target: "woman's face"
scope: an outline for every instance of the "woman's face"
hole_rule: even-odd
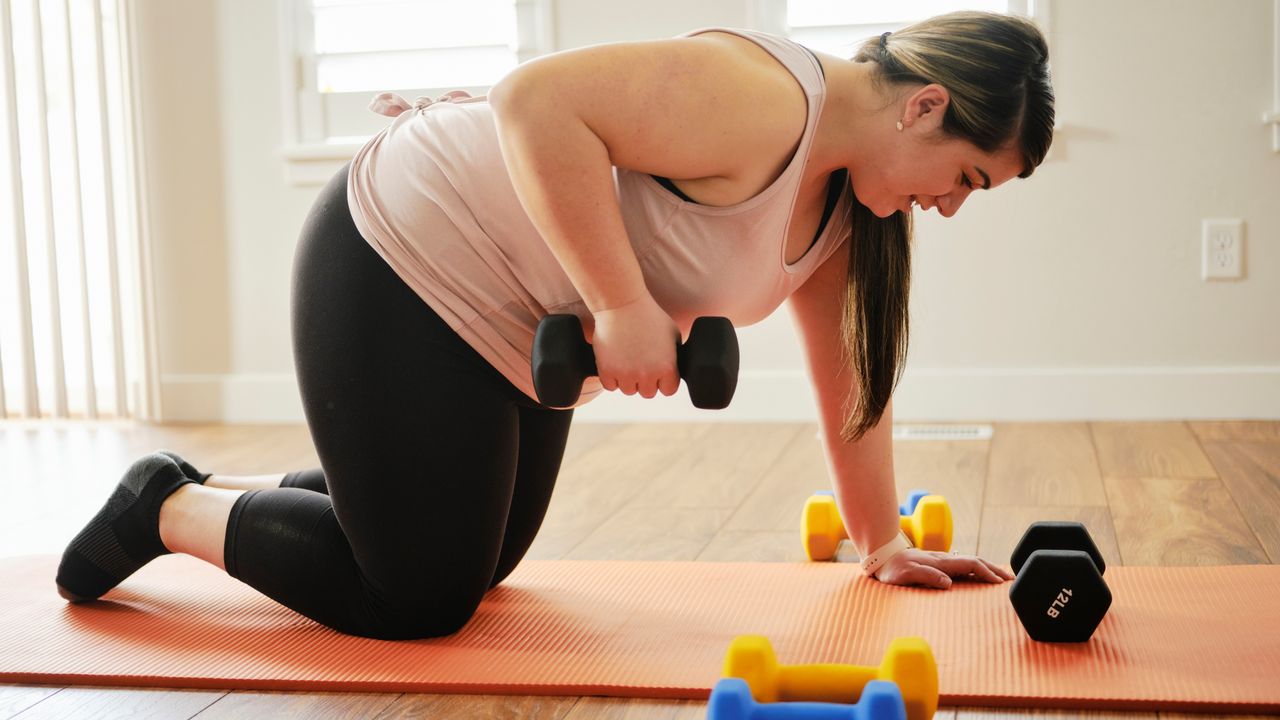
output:
[[[878,138],[875,151],[850,176],[853,189],[860,202],[880,217],[888,217],[897,211],[909,212],[913,204],[925,210],[936,209],[944,217],[953,217],[973,191],[991,189],[1017,176],[1023,169],[1021,153],[1011,147],[994,154],[984,152],[966,140],[943,137],[940,125],[949,98],[940,85],[929,85],[917,92],[902,107],[903,130],[898,131],[891,121]]]

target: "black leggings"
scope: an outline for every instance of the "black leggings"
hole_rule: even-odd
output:
[[[506,577],[526,553],[544,517],[564,451],[573,411],[547,409],[524,395],[465,342],[409,288],[360,236],[347,208],[345,167],[323,188],[302,229],[293,267],[292,326],[296,371],[307,423],[324,473],[310,486],[248,491],[232,506],[223,556],[229,574],[306,617],[344,633],[383,639],[436,637],[456,632],[472,617],[485,592]]]

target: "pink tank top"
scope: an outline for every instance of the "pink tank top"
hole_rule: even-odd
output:
[[[353,156],[348,175],[348,203],[357,228],[369,244],[422,299],[516,387],[533,399],[530,353],[538,320],[549,313],[576,313],[590,329],[593,320],[582,299],[520,205],[502,159],[490,107],[485,98],[454,91],[439,99],[419,98],[411,105],[392,92],[377,96],[370,109],[395,119]],[[799,147],[780,177],[757,195],[733,206],[715,207],[685,201],[649,174],[616,167],[614,175],[623,219],[649,291],[686,336],[696,316],[726,315],[737,328],[765,319],[849,237],[851,196],[846,184],[841,190],[832,213],[808,251],[794,264],[785,263],[787,231],[826,91],[820,65],[809,51],[787,38],[750,30],[703,28],[682,36],[722,30],[752,40],[773,55],[794,75],[808,97],[808,119]],[[578,406],[600,393],[599,381],[591,377],[585,384]]]

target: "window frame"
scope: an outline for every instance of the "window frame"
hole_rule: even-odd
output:
[[[327,115],[324,94],[316,90],[316,60],[314,48],[314,25],[310,0],[277,0],[279,38],[278,61],[282,106],[282,141],[277,154],[284,160],[286,181],[292,185],[322,185],[359,150],[364,141],[334,141],[326,136]],[[556,50],[554,31],[555,0],[514,0],[517,27],[516,50],[517,64]],[[488,88],[454,88],[426,89],[427,94],[439,94],[452,89],[466,89],[474,94]]]
[[[762,31],[789,37],[787,22],[787,0],[747,0],[747,19],[749,27]],[[1034,21],[1044,34],[1050,51],[1051,65],[1054,54],[1054,40],[1052,29],[1053,0],[1007,0],[1008,12],[1024,16]],[[1268,116],[1276,125],[1277,150],[1280,151],[1280,0],[1275,0],[1277,7],[1277,67],[1276,112]],[[1053,159],[1064,141],[1064,127],[1060,114],[1054,124],[1054,142],[1045,158],[1046,162]],[[1056,85],[1060,80],[1060,75],[1054,67],[1054,80]]]
[[[787,0],[748,0],[747,14],[749,26],[762,31],[786,36],[788,32],[786,20],[787,14]],[[1052,50],[1051,21],[1051,4],[1053,0],[1008,0],[1008,11],[1030,18],[1038,25],[1045,34]]]
[[[316,62],[314,52],[314,33],[309,0],[277,0],[279,23],[278,61],[282,106],[282,141],[277,153],[284,161],[286,183],[293,185],[322,185],[363,146],[363,142],[332,142],[325,139],[326,110],[323,95],[315,89]],[[554,31],[556,0],[513,0],[516,7],[517,29],[517,63],[558,50]],[[746,7],[746,26],[757,30],[787,36],[787,0],[744,0]],[[1053,40],[1051,30],[1052,0],[1008,0],[1009,11],[1031,18],[1044,32],[1052,50]],[[1277,7],[1277,64],[1276,111],[1263,118],[1274,125],[1276,150],[1280,152],[1280,0],[1275,0]],[[1055,125],[1055,149],[1062,142],[1061,121]],[[1052,148],[1047,161],[1055,154]]]

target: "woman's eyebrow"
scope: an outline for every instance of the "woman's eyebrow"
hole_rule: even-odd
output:
[[[981,189],[986,190],[991,187],[991,183],[990,179],[988,175],[984,170],[979,167],[975,165],[974,167],[977,172],[981,175],[983,179],[985,184]]]

